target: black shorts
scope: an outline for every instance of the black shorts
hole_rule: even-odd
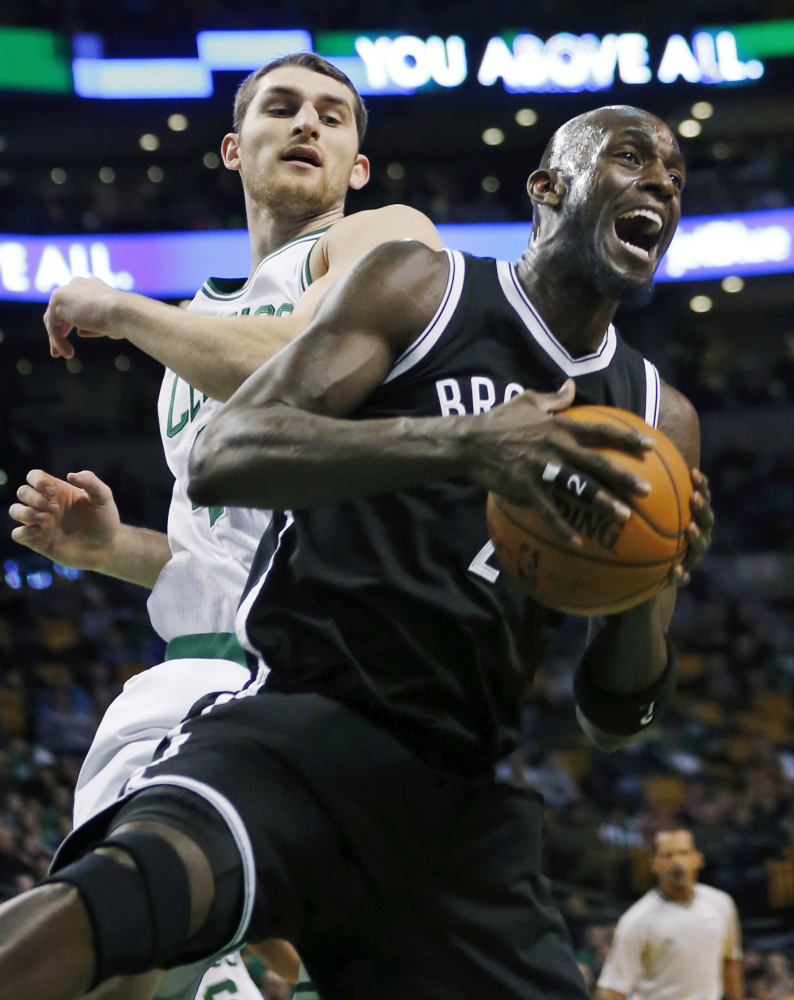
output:
[[[472,781],[445,776],[427,766],[387,732],[341,704],[315,694],[281,694],[264,691],[255,696],[235,698],[185,722],[158,759],[130,783],[129,790],[171,784],[194,791],[222,813],[240,848],[246,884],[247,939],[284,938],[294,943],[325,1000],[520,1000],[585,1000],[587,994],[562,921],[540,872],[542,805],[536,794],[490,780]]]

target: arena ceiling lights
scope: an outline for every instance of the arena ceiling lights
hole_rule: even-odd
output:
[[[213,94],[213,72],[249,72],[278,55],[314,49],[345,71],[363,95],[406,95],[425,90],[453,90],[464,85],[494,87],[515,93],[603,91],[618,83],[636,86],[677,83],[739,85],[754,82],[764,74],[763,60],[794,56],[794,20],[700,29],[690,36],[678,33],[653,41],[638,33],[597,35],[559,32],[546,39],[527,31],[506,31],[485,41],[466,41],[460,36],[422,38],[397,32],[365,33],[329,32],[312,35],[307,31],[208,31],[197,34],[195,58],[104,58],[103,40],[97,35],[74,35],[71,60],[67,38],[43,29],[0,27],[0,89],[62,93],[74,91],[81,97],[110,99],[205,98]]]

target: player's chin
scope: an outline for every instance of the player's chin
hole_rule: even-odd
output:
[[[655,262],[637,259],[627,255],[623,248],[602,247],[598,255],[600,264],[597,282],[600,292],[631,306],[645,305],[652,297],[653,279],[656,268]]]
[[[643,286],[652,281],[658,263],[655,246],[647,250],[638,246],[634,246],[619,239],[615,233],[609,233],[602,245],[602,258],[605,258],[611,269],[620,280],[635,287]]]

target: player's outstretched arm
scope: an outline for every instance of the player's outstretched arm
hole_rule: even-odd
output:
[[[279,317],[257,316],[212,316],[186,311],[136,294],[116,291],[97,278],[75,278],[66,286],[53,292],[44,318],[52,356],[73,357],[74,347],[68,338],[74,328],[81,337],[107,336],[113,339],[126,339],[165,365],[199,391],[221,401],[227,400],[247,377],[299,334],[309,323],[321,299],[349,266],[379,243],[412,238],[435,250],[443,245],[434,224],[419,211],[400,205],[356,214],[339,221],[317,243],[319,276],[302,296],[293,312]]]
[[[162,568],[171,557],[167,536],[161,533],[122,524],[110,488],[91,472],[70,473],[65,482],[40,470],[32,470],[27,477],[27,483],[17,490],[18,502],[10,506],[9,515],[21,525],[11,532],[14,540],[62,565],[97,572],[149,588],[153,587]]]
[[[686,529],[688,552],[683,564],[671,574],[669,585],[651,600],[620,614],[591,620],[586,654],[577,674],[578,717],[584,731],[597,746],[609,752],[629,744],[664,708],[676,689],[673,654],[666,638],[675,605],[676,588],[689,582],[692,570],[699,564],[710,545],[714,521],[707,478],[697,469],[700,458],[700,433],[697,415],[690,402],[679,392],[663,383],[659,427],[676,445],[690,468],[694,490],[691,500],[691,520]]]
[[[190,496],[195,503],[269,507],[281,510],[348,501],[460,476],[519,501],[537,504],[572,545],[578,541],[549,499],[542,472],[548,462],[561,462],[595,476],[611,490],[647,492],[648,486],[599,455],[593,448],[608,445],[638,452],[651,445],[644,435],[622,430],[550,419],[550,414],[570,406],[575,390],[571,380],[555,395],[528,392],[484,415],[350,421],[346,418],[385,380],[395,361],[426,329],[445,293],[449,271],[448,257],[413,241],[384,244],[359,261],[333,289],[306,332],[250,378],[197,438],[192,454]],[[618,518],[629,516],[624,505],[605,490],[600,499]]]

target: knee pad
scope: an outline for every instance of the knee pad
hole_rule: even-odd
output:
[[[158,786],[140,792],[118,810],[111,824],[108,839],[92,846],[90,853],[52,874],[47,882],[63,882],[76,886],[86,906],[94,932],[96,968],[92,989],[112,976],[127,975],[194,962],[219,952],[234,939],[243,909],[244,883],[241,858],[233,838],[221,816],[199,796],[178,788]],[[178,852],[159,835],[130,830],[117,832],[122,825],[141,820],[161,823],[186,834],[199,846],[212,868],[215,890],[209,915],[198,932],[188,939],[190,916],[190,887],[187,872]],[[129,865],[95,851],[100,847],[114,847],[126,853],[132,861]]]
[[[114,840],[118,835],[112,832],[131,821],[144,820],[158,822],[184,833],[200,847],[211,868],[214,882],[214,898],[207,918],[199,931],[179,950],[179,960],[160,965],[165,968],[200,960],[220,951],[233,940],[238,930],[244,906],[244,878],[240,853],[227,825],[216,809],[195,793],[173,786],[155,786],[141,792],[124,805],[114,818],[110,828]]]
[[[47,879],[49,883],[68,883],[77,889],[87,909],[93,932],[96,964],[91,990],[113,976],[134,974],[162,967],[174,958],[188,937],[190,917],[190,889],[188,876],[180,855],[166,840],[156,834],[126,830],[95,846],[92,851]],[[130,864],[95,851],[102,847],[114,847],[130,857]]]

